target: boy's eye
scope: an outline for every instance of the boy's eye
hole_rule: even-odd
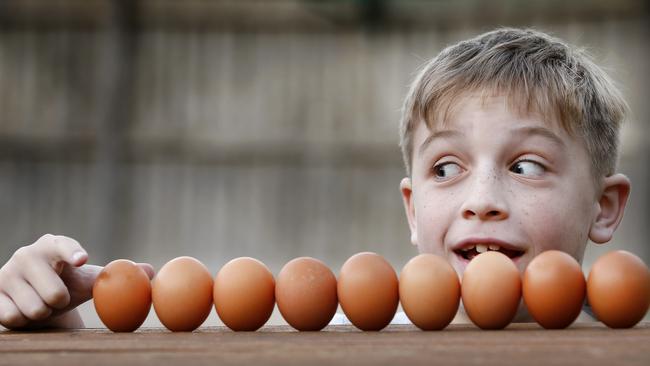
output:
[[[459,174],[463,171],[461,167],[457,164],[452,162],[443,163],[433,166],[433,172],[436,180],[445,180],[455,176]]]
[[[545,167],[538,163],[530,160],[520,160],[512,165],[510,169],[513,173],[528,176],[538,177],[543,175],[546,170]]]

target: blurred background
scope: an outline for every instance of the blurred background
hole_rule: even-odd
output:
[[[152,263],[157,269],[174,257],[191,254],[205,263],[214,274],[228,259],[250,255],[264,261],[276,275],[286,262],[297,256],[314,256],[326,262],[336,273],[347,258],[360,251],[375,251],[385,256],[398,271],[417,251],[411,244],[398,186],[404,172],[398,142],[399,109],[415,70],[447,45],[499,26],[535,27],[590,50],[619,85],[633,110],[623,129],[620,170],[632,179],[633,190],[624,221],[610,245],[588,248],[584,266],[586,271],[599,253],[619,248],[629,249],[650,264],[650,190],[649,75],[649,9],[645,1],[475,0],[329,0],[210,1],[206,0],[2,0],[0,6],[0,261],[3,265],[17,248],[31,243],[45,233],[65,234],[79,240],[89,253],[91,263],[102,265],[118,257]],[[90,301],[81,307],[87,326],[102,327]],[[152,311],[145,325],[160,326]],[[205,325],[221,324],[214,311]],[[284,323],[276,310],[270,324]]]

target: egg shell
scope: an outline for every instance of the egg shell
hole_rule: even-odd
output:
[[[232,260],[224,265],[215,277],[213,292],[215,308],[220,318],[226,326],[235,331],[255,331],[264,325],[272,314],[275,304],[275,281],[272,274],[265,264],[256,259],[248,257],[240,257]]]
[[[483,329],[501,329],[507,326],[513,319],[516,314],[521,298],[521,280],[519,272],[512,260],[502,253],[495,251],[489,251],[480,254],[473,258],[467,266],[463,275],[461,286],[461,294],[463,305],[468,316],[474,324]]]
[[[537,255],[528,265],[524,273],[522,289],[524,301],[530,314],[543,327],[549,329],[560,329],[565,328],[575,321],[580,314],[586,293],[586,282],[580,264],[571,256],[564,252],[556,250],[550,250]]]
[[[144,271],[132,261],[124,259],[120,259],[112,262],[103,268],[94,283],[92,291],[94,306],[101,321],[111,330],[115,332],[132,332],[139,328],[146,318],[150,310],[152,301],[152,291],[149,277]]]
[[[399,279],[399,295],[401,304],[408,318],[418,327],[423,330],[440,330],[444,328],[453,320],[458,310],[460,299],[460,282],[457,274],[451,265],[446,260],[439,256],[431,254],[422,254],[413,258],[403,267]]]
[[[213,281],[212,276],[206,266],[195,258],[185,256],[173,259],[163,266],[153,280],[152,290],[153,306],[159,319],[165,327],[172,331],[193,331],[203,323],[211,311],[212,305],[212,293]]]
[[[340,271],[337,286],[337,290],[340,304],[347,318],[358,328],[365,331],[379,331],[388,325],[394,316],[399,302],[398,278],[392,266],[382,257],[376,253],[364,252],[350,257],[343,265]]]
[[[627,251],[620,250],[607,253],[602,256],[593,264],[587,280],[587,291],[588,301],[598,319],[611,328],[630,328],[637,324],[646,314],[650,305],[650,271],[644,262],[637,256]]]
[[[324,263],[314,258],[306,257],[300,257],[292,260],[285,265],[277,276],[275,291],[275,296],[278,308],[284,319],[294,328],[301,331],[317,331],[327,326],[333,317],[338,306],[337,287],[336,277]]]

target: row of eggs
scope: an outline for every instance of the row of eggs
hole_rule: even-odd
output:
[[[451,265],[444,258],[430,254],[421,254],[410,260],[404,267],[399,278],[390,264],[378,254],[366,252],[353,255],[342,266],[338,279],[322,261],[307,257],[296,258],[285,265],[275,279],[263,262],[247,257],[237,258],[225,264],[213,279],[207,267],[195,258],[179,257],[165,264],[151,282],[143,270],[132,261],[121,259],[109,263],[99,275],[92,289],[95,308],[102,322],[110,329],[117,332],[130,332],[139,328],[149,313],[152,303],[157,316],[165,327],[172,331],[192,331],[203,323],[214,306],[223,323],[234,331],[255,331],[264,325],[270,317],[276,303],[283,318],[294,328],[301,331],[317,331],[325,327],[333,318],[339,303],[348,319],[360,330],[381,330],[391,322],[400,301],[407,317],[422,330],[439,330],[445,328],[456,316],[461,298],[468,317],[479,327],[485,329],[502,329],[513,320],[522,297],[531,315],[542,327],[555,329],[567,327],[578,317],[586,296],[599,320],[614,328],[632,327],[644,317],[650,304],[650,272],[641,259],[626,251],[610,252],[597,260],[586,281],[578,263],[567,253],[552,250],[540,254],[531,261],[522,277],[511,259],[498,251],[489,251],[476,256],[467,266],[461,282]]]

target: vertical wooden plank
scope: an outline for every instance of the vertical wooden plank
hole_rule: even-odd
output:
[[[92,232],[97,243],[95,249],[101,258],[110,258],[112,253],[121,252],[129,244],[125,241],[131,217],[131,173],[124,163],[129,156],[129,147],[127,143],[129,128],[133,117],[134,101],[134,74],[137,45],[136,29],[138,1],[128,0],[113,0],[108,26],[96,36],[101,45],[99,56],[97,88],[100,101],[96,114],[98,121],[97,140],[94,163],[94,173],[98,196]]]

